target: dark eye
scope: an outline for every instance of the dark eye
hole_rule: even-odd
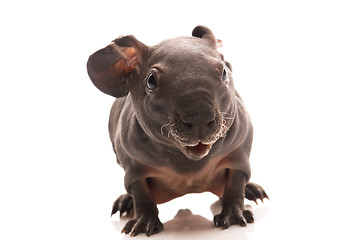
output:
[[[155,90],[158,86],[156,78],[154,74],[152,73],[150,73],[147,78],[146,85],[149,90]]]
[[[227,67],[224,65],[222,73],[222,81],[227,82],[229,81],[228,70],[227,72]]]

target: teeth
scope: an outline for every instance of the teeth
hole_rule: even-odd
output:
[[[186,143],[180,142],[181,146],[184,147],[194,147],[200,144],[207,145],[212,145],[219,139],[216,139],[210,142],[206,142],[200,141],[196,143]]]
[[[198,144],[202,144],[202,142],[199,142],[195,144],[188,145],[188,147],[194,147],[200,145]]]
[[[198,144],[202,142],[197,142],[199,143],[191,144],[182,143],[180,144],[184,147],[194,147],[198,145]]]

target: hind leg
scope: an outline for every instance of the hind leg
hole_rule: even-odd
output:
[[[249,182],[246,184],[245,191],[245,197],[249,200],[254,201],[257,205],[257,199],[259,199],[263,202],[264,198],[269,199],[264,189],[259,185],[255,183]]]
[[[120,213],[120,217],[122,217],[124,215],[130,218],[134,216],[134,206],[133,199],[130,195],[126,194],[122,194],[113,204],[111,216],[119,211]]]

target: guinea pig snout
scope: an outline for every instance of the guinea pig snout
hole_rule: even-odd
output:
[[[205,107],[199,109],[196,111],[187,111],[175,114],[173,119],[175,131],[179,137],[182,143],[186,145],[191,145],[195,144],[199,142],[208,143],[215,141],[218,134],[221,128],[221,116],[215,111],[211,109]]]
[[[215,117],[210,117],[206,119],[208,120],[200,121],[193,121],[192,119],[184,120],[181,117],[179,121],[183,131],[190,132],[196,131],[208,133],[206,132],[213,132],[213,131],[216,126],[216,121]]]

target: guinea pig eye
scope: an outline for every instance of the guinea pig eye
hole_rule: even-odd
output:
[[[222,81],[224,82],[228,82],[229,81],[228,70],[227,72],[227,67],[224,65],[222,73]]]
[[[154,74],[152,73],[150,73],[147,78],[146,85],[149,90],[155,90],[158,86],[156,78]]]

